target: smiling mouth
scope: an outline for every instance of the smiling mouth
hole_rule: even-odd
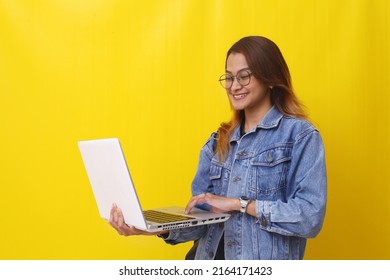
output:
[[[248,94],[234,94],[236,95],[232,95],[233,99],[238,100],[245,98]]]

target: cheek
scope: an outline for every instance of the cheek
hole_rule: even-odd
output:
[[[265,86],[261,84],[255,83],[257,84],[254,84],[251,90],[255,95],[259,97],[263,97],[268,94],[268,87]]]
[[[254,80],[250,83],[251,90],[252,90],[256,92],[261,94],[262,95],[266,94],[268,87],[261,82],[256,79],[252,79]]]

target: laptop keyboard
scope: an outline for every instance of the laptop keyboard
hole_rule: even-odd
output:
[[[195,218],[185,216],[167,213],[153,210],[145,210],[143,212],[145,219],[152,222],[163,223],[168,223],[182,221],[193,219]]]

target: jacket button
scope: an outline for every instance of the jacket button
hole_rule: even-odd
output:
[[[228,242],[227,243],[228,246],[232,246],[236,245],[236,242],[232,241]]]
[[[214,253],[213,252],[209,252],[209,257],[212,258],[214,257]]]
[[[267,227],[268,224],[266,218],[264,217],[263,216],[261,220],[261,224],[263,227]]]
[[[270,164],[273,160],[273,158],[272,153],[269,153],[268,155],[268,159],[267,159]]]
[[[241,181],[241,178],[237,177],[235,177],[234,179],[233,177],[233,182],[237,182]]]
[[[243,156],[243,157],[248,155],[246,154],[248,153],[246,153],[243,151],[242,151],[238,153],[239,156]]]

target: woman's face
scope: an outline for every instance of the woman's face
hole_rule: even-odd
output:
[[[267,91],[270,89],[267,87],[252,75],[250,77],[250,84],[243,86],[235,78],[232,85],[230,89],[227,89],[228,96],[232,107],[236,110],[244,110],[247,112],[254,110],[259,110],[265,106],[269,107],[271,103],[270,99],[270,95]],[[227,61],[226,70],[226,74],[229,74],[235,77],[240,74],[249,69],[246,59],[244,55],[240,53],[233,53],[229,55]],[[251,73],[250,69],[248,73]]]

